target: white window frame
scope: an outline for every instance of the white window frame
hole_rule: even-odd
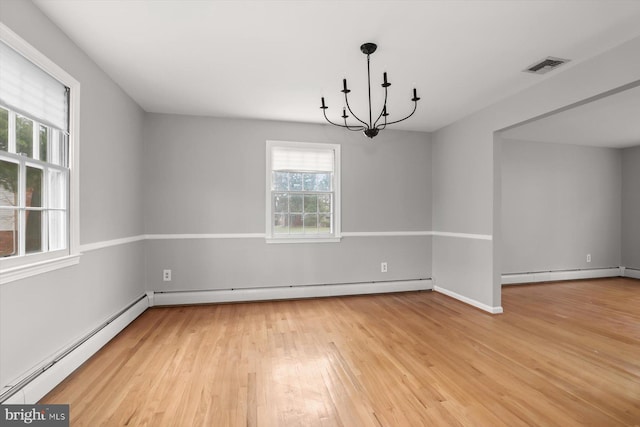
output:
[[[265,214],[265,237],[267,243],[331,243],[340,242],[341,238],[341,201],[340,192],[341,184],[340,173],[341,157],[339,144],[266,140],[266,147]],[[272,160],[271,155],[273,147],[285,147],[305,149],[328,149],[334,151],[333,191],[333,233],[329,234],[304,234],[298,235],[284,234],[282,235],[273,233],[273,226],[272,177]]]
[[[0,285],[55,270],[73,265],[78,264],[80,255],[79,220],[79,135],[80,83],[60,67],[2,23],[0,23],[0,40],[11,47],[64,85],[70,89],[69,102],[69,161],[68,226],[67,249],[61,250],[0,259]]]

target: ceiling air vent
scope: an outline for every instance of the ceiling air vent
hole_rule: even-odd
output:
[[[544,74],[548,72],[553,70],[563,64],[571,60],[554,57],[548,57],[531,65],[522,71],[538,74]]]

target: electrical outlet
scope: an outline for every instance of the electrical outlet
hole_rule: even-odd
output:
[[[587,263],[590,263],[591,261],[591,254],[587,254],[586,259]]]
[[[381,271],[382,273],[386,273],[388,270],[387,262],[381,262]]]
[[[171,278],[172,271],[170,269],[167,269],[163,270],[163,281],[169,281],[173,280]]]

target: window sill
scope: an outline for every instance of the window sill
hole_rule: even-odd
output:
[[[80,258],[80,254],[75,254],[30,264],[0,270],[0,285],[23,279],[78,264]]]
[[[339,237],[298,237],[280,237],[276,238],[270,237],[265,238],[267,244],[271,244],[308,243],[339,243],[342,239]]]

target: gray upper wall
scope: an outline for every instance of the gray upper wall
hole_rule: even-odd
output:
[[[524,141],[504,140],[502,148],[502,221],[503,273],[518,273],[595,268],[618,267],[621,260],[621,150]],[[586,254],[591,254],[591,262],[587,263]]]
[[[428,133],[386,130],[372,140],[357,132],[349,132],[326,125],[153,114],[147,114],[145,119],[144,194],[146,233],[265,233],[265,162],[266,140],[336,143],[341,145],[342,166],[341,170],[342,228],[343,232],[427,231],[431,229],[431,145]]]
[[[640,146],[630,148],[622,150],[622,223],[621,227],[622,233],[622,265],[629,268],[640,269]]]

